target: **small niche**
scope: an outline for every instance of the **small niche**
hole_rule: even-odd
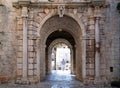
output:
[[[110,72],[113,72],[113,67],[110,67]]]

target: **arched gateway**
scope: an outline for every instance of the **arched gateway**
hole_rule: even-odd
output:
[[[76,68],[74,68],[77,78],[81,79],[82,81],[82,69],[83,71],[82,67],[83,63],[82,62],[82,58],[83,56],[81,55],[85,55],[82,48],[82,35],[80,26],[72,17],[65,15],[61,18],[61,17],[58,16],[60,15],[55,15],[46,20],[41,29],[40,30],[40,36],[39,43],[40,49],[39,47],[39,52],[41,52],[38,57],[40,60],[40,78],[41,80],[45,78],[46,74],[46,70],[47,68],[46,66],[48,62],[46,61],[48,56],[48,48],[49,48],[51,43],[55,40],[60,38],[62,39],[66,39],[64,40],[69,41],[70,45],[69,43],[70,46],[71,43],[72,49],[73,50],[75,55],[74,56],[75,61],[74,62],[74,67]],[[58,44],[60,41],[59,39]],[[62,40],[61,41],[62,43]]]
[[[72,71],[76,76],[78,79],[85,83],[99,83],[101,75],[100,74],[100,45],[99,20],[101,19],[101,15],[100,11],[102,7],[103,9],[104,3],[102,0],[97,3],[96,1],[85,1],[83,0],[76,3],[77,2],[58,2],[56,5],[56,2],[41,2],[19,0],[18,2],[14,3],[13,2],[13,6],[17,8],[16,10],[17,14],[17,18],[16,22],[18,35],[17,38],[18,42],[17,69],[17,75],[16,80],[19,82],[38,82],[46,78],[46,73],[50,71],[49,64],[50,66],[50,56],[49,58],[51,47],[55,44],[61,42],[67,44],[70,48],[72,52],[71,56],[72,64]],[[101,76],[104,78],[105,74]],[[101,63],[104,64],[106,63]]]

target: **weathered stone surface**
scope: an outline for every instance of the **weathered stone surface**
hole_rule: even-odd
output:
[[[99,50],[100,56],[100,79],[102,80],[106,80],[108,84],[111,80],[116,80],[120,79],[120,75],[119,77],[120,71],[120,37],[120,15],[116,9],[117,4],[120,0],[106,0],[106,4],[108,4],[108,6],[99,6],[102,8],[99,8],[98,12],[96,10],[96,8],[92,7],[89,8],[90,5],[87,4],[87,6],[81,7],[76,8],[77,6],[67,8],[66,7],[64,12],[62,12],[63,17],[60,18],[58,15],[58,8],[54,7],[53,9],[50,3],[51,8],[47,8],[47,6],[43,8],[38,6],[39,7],[29,7],[28,17],[26,17],[27,26],[26,27],[28,40],[27,41],[28,44],[27,49],[28,52],[27,57],[28,55],[27,62],[28,62],[27,66],[28,74],[31,78],[35,76],[39,76],[38,78],[44,79],[45,77],[47,66],[47,61],[48,55],[48,51],[46,51],[49,45],[48,43],[51,43],[52,39],[48,41],[47,40],[49,35],[56,31],[60,32],[65,31],[69,33],[67,36],[66,34],[63,33],[58,35],[58,34],[53,35],[53,37],[49,37],[56,39],[56,37],[61,38],[65,38],[69,40],[73,48],[74,57],[77,57],[74,59],[76,59],[73,65],[74,70],[76,70],[76,76],[80,79],[82,79],[83,73],[85,74],[88,83],[93,83],[93,79],[94,80],[96,75],[95,70],[96,66],[95,65],[95,52]],[[17,8],[13,8],[12,2],[16,1],[18,0],[1,0],[0,3],[0,75],[4,75],[11,79],[15,80],[19,78],[20,81],[22,79],[23,71],[22,71],[24,66],[23,65],[23,32],[24,26],[22,14],[22,8],[18,6]],[[95,27],[96,21],[96,13],[98,13],[99,13],[99,20],[100,42],[98,42],[100,46],[100,49],[95,48],[96,46],[95,41],[96,43],[95,37],[96,25]],[[34,2],[39,3],[39,1],[44,1],[46,2],[48,0],[37,0],[33,1],[33,0],[30,2]],[[70,34],[74,38],[75,42],[75,45],[72,39],[68,36]],[[84,61],[85,63],[85,72],[82,72],[84,68],[82,67],[83,63]],[[113,72],[111,72],[110,68],[113,68]],[[81,2],[86,2],[86,0],[82,0]],[[36,42],[37,38],[39,38],[39,43],[38,41]],[[72,0],[78,2],[80,1],[78,0]],[[96,4],[98,4],[97,1]],[[20,5],[23,6],[25,5]],[[86,43],[83,42],[85,41]],[[85,54],[84,52],[85,49]],[[84,59],[82,58],[85,57]]]
[[[16,67],[16,56],[17,52],[16,52],[17,50],[16,45],[17,45],[15,37],[16,35],[15,31],[14,18],[15,17],[14,15],[14,11],[13,13],[9,11],[9,9],[5,6],[0,6],[0,75],[4,75],[11,79],[11,78],[15,77],[16,71],[17,70]],[[14,17],[12,17],[13,15]]]

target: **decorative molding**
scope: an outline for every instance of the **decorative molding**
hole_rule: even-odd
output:
[[[48,9],[46,9],[44,10],[47,15],[50,11],[49,9]]]
[[[59,8],[57,7],[63,5],[67,8],[76,8],[82,6],[86,6],[90,3],[92,2],[90,1],[86,1],[82,2],[84,1],[78,2],[66,2],[68,3],[62,2],[63,3],[59,2],[61,3],[57,2],[38,2],[24,1],[17,1],[19,2],[14,2],[13,5],[13,7],[17,8],[21,8],[23,6],[28,6],[26,7],[30,6],[28,7],[34,7],[47,8]]]
[[[92,1],[91,5],[95,7],[96,6],[100,6],[101,7],[105,6],[105,0],[92,0]]]
[[[80,7],[78,7],[78,13],[83,13],[86,9],[86,7],[84,6]]]
[[[59,17],[63,17],[63,16],[65,12],[65,6],[63,5],[59,6],[58,7],[58,11]]]

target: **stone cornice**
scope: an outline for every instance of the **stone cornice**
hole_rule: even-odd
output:
[[[91,6],[96,7],[97,6],[102,7],[106,7],[105,2],[105,0],[92,0],[91,5]]]
[[[76,8],[82,6],[87,6],[91,5],[89,6],[99,5],[97,4],[102,5],[104,4],[104,0],[88,0],[88,1],[74,2],[68,2],[64,3],[60,2],[62,3],[48,2],[36,2],[26,1],[22,1],[14,2],[13,5],[15,8],[19,8],[23,6],[30,7],[34,7],[47,8],[56,8],[61,5],[64,5],[66,9],[67,8]]]
[[[64,4],[65,8],[75,8],[84,6],[97,7],[95,6],[105,7],[106,5],[105,4],[105,0],[89,0],[85,1],[73,2],[67,2],[61,3],[63,2],[59,3],[61,2],[58,3],[54,2],[31,2],[30,0],[22,1],[21,0],[17,2],[13,2],[13,7],[18,8],[20,8],[24,6],[29,7],[34,7],[47,8],[51,8],[49,9],[54,8],[52,9],[57,8],[59,7],[57,6],[63,6]]]

